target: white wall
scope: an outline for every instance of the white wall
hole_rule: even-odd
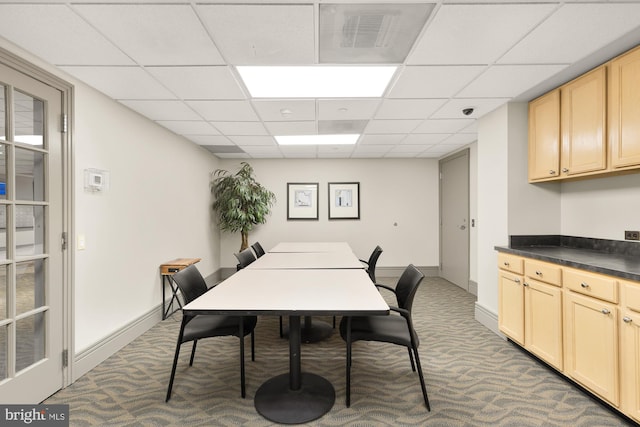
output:
[[[379,267],[405,267],[408,263],[430,267],[438,265],[439,260],[438,221],[438,163],[436,159],[287,159],[283,160],[250,160],[259,182],[277,195],[277,202],[267,223],[258,227],[249,236],[250,244],[258,240],[267,250],[280,241],[310,240],[325,241],[347,241],[358,256],[367,258],[376,245],[380,245],[384,250],[378,262]],[[319,182],[319,221],[287,221],[287,182]],[[361,220],[328,220],[328,182],[360,182]],[[234,267],[237,262],[233,254],[240,248],[240,234],[222,233],[221,262],[223,267]],[[239,161],[222,161],[221,167],[233,173],[238,170]]]

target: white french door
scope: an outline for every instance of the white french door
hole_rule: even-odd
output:
[[[63,250],[61,241],[63,228],[63,209],[62,130],[63,96],[61,91],[0,63],[0,400],[3,404],[16,403],[38,403],[61,388],[64,382],[63,353],[63,290]]]

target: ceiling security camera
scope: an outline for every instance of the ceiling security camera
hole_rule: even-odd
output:
[[[462,111],[464,115],[468,116],[474,113],[474,108],[470,107],[468,108],[464,108]]]

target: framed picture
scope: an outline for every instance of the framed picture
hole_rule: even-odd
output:
[[[360,211],[359,186],[359,182],[354,182],[350,183],[328,183],[329,197],[329,219],[360,219]]]
[[[318,183],[287,183],[287,197],[288,201],[287,210],[287,220],[318,220]]]

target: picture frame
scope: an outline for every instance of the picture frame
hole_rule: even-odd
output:
[[[360,219],[360,207],[359,182],[330,182],[328,185],[329,201],[329,220],[340,219]]]
[[[317,183],[287,183],[287,220],[318,220],[318,203],[319,199],[318,192],[318,188],[319,184]]]

